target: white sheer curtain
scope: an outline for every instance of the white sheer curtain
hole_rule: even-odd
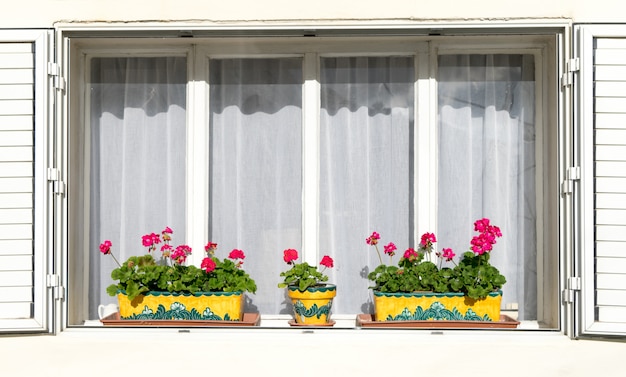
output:
[[[520,319],[536,319],[537,306],[536,217],[535,106],[534,61],[531,55],[444,55],[439,57],[438,80],[439,123],[438,226],[439,247],[452,247],[458,253],[469,250],[469,242],[473,234],[473,221],[485,216],[501,228],[503,235],[492,253],[492,262],[508,279],[504,287],[503,304],[518,303]]]
[[[141,243],[141,235],[152,232],[159,232],[169,225],[174,231],[174,241],[185,242],[186,85],[187,81],[186,57],[147,57],[142,58],[93,58],[90,67],[90,118],[89,211],[89,252],[89,318],[97,318],[97,306],[101,303],[116,301],[106,294],[106,287],[112,283],[110,272],[116,266],[112,258],[100,255],[98,246],[105,239],[112,240],[113,252],[121,262],[130,256],[145,254],[145,249]]]
[[[338,285],[338,295],[333,304],[333,312],[351,314],[372,311],[368,275],[379,263],[375,250],[365,244],[365,239],[374,231],[380,232],[384,243],[393,241],[402,250],[412,245],[413,161],[414,65],[412,57],[339,57],[321,59],[320,215],[320,255],[329,254],[335,259],[335,269],[329,270],[330,280]]]
[[[257,282],[258,290],[257,295],[248,295],[247,310],[258,311],[263,314],[289,313],[284,290],[278,289],[279,275],[285,268],[281,252],[288,248],[300,249],[302,242],[302,65],[301,58],[277,58],[273,59],[218,59],[210,61],[210,166],[211,170],[210,193],[210,232],[212,241],[218,243],[218,252],[226,253],[235,248],[243,250],[246,256],[244,267]]]
[[[414,229],[414,152],[420,146],[414,145],[414,58],[398,57],[324,57],[320,59],[320,138],[319,257],[327,253],[335,259],[335,268],[329,270],[330,280],[341,288],[332,310],[338,315],[372,311],[367,274],[380,263],[374,250],[364,243],[373,230],[382,234],[381,243],[395,242],[399,254],[412,245],[416,233],[432,229]],[[439,247],[451,247],[458,253],[468,249],[474,219],[489,217],[505,233],[493,253],[493,262],[506,276],[504,303],[519,303],[521,319],[536,319],[536,236],[534,86],[533,57],[524,55],[448,55],[439,57],[438,231]],[[247,310],[264,314],[289,313],[284,291],[277,288],[279,273],[285,269],[281,250],[302,247],[302,58],[261,58],[257,59],[211,59],[209,65],[210,157],[209,240],[218,243],[221,257],[236,247],[246,253],[245,269],[257,280],[258,294],[250,295]],[[105,293],[115,262],[98,254],[98,243],[110,238],[120,259],[143,252],[140,236],[170,226],[174,231],[174,243],[185,241],[186,59],[182,57],[145,57],[141,58],[93,58],[91,65],[90,101],[89,286],[89,317],[96,318],[97,304],[114,301]]]

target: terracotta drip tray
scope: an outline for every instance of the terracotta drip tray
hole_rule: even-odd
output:
[[[500,321],[463,321],[441,320],[413,321],[376,321],[374,315],[370,314],[358,314],[356,321],[357,326],[363,327],[384,328],[436,328],[440,329],[449,328],[464,328],[468,329],[495,328],[517,328],[520,322],[508,316],[504,315],[500,315]]]
[[[289,320],[288,322],[290,326],[295,327],[331,327],[335,325],[335,321],[334,320],[330,320],[326,323],[320,324],[304,324],[298,323],[294,320]]]
[[[166,327],[235,327],[258,326],[260,323],[260,313],[244,313],[242,320],[238,321],[197,320],[126,320],[120,319],[119,313],[115,313],[100,320],[104,326],[132,327],[139,326]]]

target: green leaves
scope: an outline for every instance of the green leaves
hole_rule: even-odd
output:
[[[285,288],[291,285],[297,285],[299,291],[304,291],[308,288],[319,284],[328,281],[328,277],[318,270],[316,266],[311,266],[306,262],[296,264],[290,269],[280,273],[280,276],[284,278],[282,282],[278,284],[278,288]]]
[[[368,279],[375,283],[372,289],[383,292],[400,292],[431,291],[439,293],[448,292],[460,292],[474,299],[484,298],[491,292],[499,290],[506,282],[505,277],[493,266],[489,262],[489,252],[478,256],[471,252],[466,252],[458,265],[453,268],[444,268],[438,269],[434,263],[427,261],[419,261],[412,263],[403,258],[398,264],[401,267],[383,265],[379,265],[376,269],[368,274]]]
[[[243,270],[236,265],[231,259],[220,260],[213,256],[216,267],[210,274],[197,267],[177,265],[170,266],[157,264],[151,255],[129,257],[122,265],[111,272],[111,278],[119,282],[107,287],[107,293],[112,296],[116,295],[118,291],[125,291],[131,301],[139,295],[151,291],[163,291],[183,293],[192,293],[204,291],[230,292],[247,291],[255,294],[257,287],[255,281]]]

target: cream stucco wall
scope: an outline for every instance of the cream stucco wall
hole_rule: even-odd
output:
[[[344,24],[375,22],[379,23],[456,22],[476,22],[491,21],[512,22],[531,19],[548,20],[571,20],[575,22],[626,22],[626,17],[620,10],[624,1],[618,0],[527,0],[523,1],[489,0],[466,1],[456,0],[427,1],[421,0],[394,0],[382,1],[366,0],[352,1],[320,0],[313,2],[301,2],[289,0],[233,0],[225,1],[191,0],[22,0],[4,8],[0,15],[0,28],[35,28],[50,27],[57,22],[119,21],[124,22],[187,21],[218,25],[301,24],[337,23]]]

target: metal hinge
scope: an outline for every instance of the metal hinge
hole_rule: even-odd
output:
[[[562,302],[567,303],[573,303],[574,299],[575,293],[581,290],[582,281],[580,277],[569,277],[567,281],[567,288],[562,291]]]
[[[561,183],[561,195],[567,195],[573,193],[573,182],[580,180],[581,176],[581,171],[580,167],[576,166],[577,167],[571,167],[567,168],[566,172],[566,176],[565,180]]]
[[[65,193],[65,184],[60,178],[60,171],[56,168],[48,168],[47,173],[47,179],[48,181],[53,183],[53,193],[57,194],[58,195],[64,195]]]
[[[569,59],[566,63],[566,72],[562,75],[561,82],[561,86],[565,88],[571,86],[573,82],[573,76],[574,72],[578,72],[580,69],[580,58]]]
[[[65,80],[61,75],[61,71],[60,67],[57,63],[49,62],[48,63],[48,75],[53,77],[53,86],[58,90],[64,91],[66,86],[66,84]]]
[[[59,275],[55,274],[48,274],[46,278],[47,283],[47,287],[53,289],[53,298],[57,300],[65,299],[64,298],[65,296],[64,291],[64,287],[61,286],[61,280]]]

